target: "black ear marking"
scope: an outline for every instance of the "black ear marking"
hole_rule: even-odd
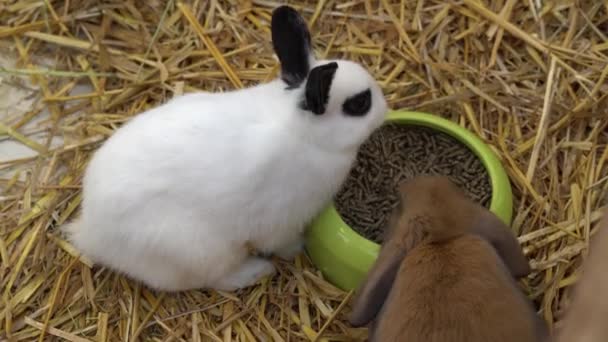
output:
[[[317,115],[325,114],[326,107],[329,97],[329,93],[334,76],[338,66],[337,62],[332,62],[327,64],[321,65],[314,68],[309,73],[306,85],[305,94],[305,98],[301,108],[311,111]]]
[[[371,107],[371,91],[372,90],[368,89],[364,91],[354,95],[350,97],[344,102],[342,107],[344,113],[350,116],[363,116],[368,113]]]
[[[311,37],[306,22],[298,12],[289,6],[281,6],[273,11],[271,22],[271,29],[273,46],[281,65],[281,78],[290,88],[294,88],[298,86],[305,80],[310,68],[311,44]]]

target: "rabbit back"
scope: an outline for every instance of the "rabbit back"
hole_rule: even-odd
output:
[[[106,215],[136,215],[142,207],[148,207],[144,214],[149,217],[155,213],[154,199],[159,198],[158,206],[165,206],[168,199],[196,215],[204,217],[203,223],[220,226],[222,232],[230,221],[233,229],[246,229],[250,231],[256,220],[266,221],[269,217],[278,223],[293,222],[293,217],[308,216],[329,200],[332,190],[342,180],[331,177],[349,169],[351,156],[332,155],[297,137],[297,132],[288,128],[294,115],[276,100],[259,109],[260,97],[246,92],[247,96],[230,94],[210,95],[187,95],[135,118],[103,145],[92,159],[84,180],[84,199],[92,213],[99,210],[95,217],[84,217],[94,221],[111,218]],[[276,92],[286,98],[279,86]],[[337,171],[328,172],[335,165]],[[249,110],[243,113],[243,106]],[[270,222],[258,222],[262,225]]]
[[[539,341],[535,314],[533,309],[510,276],[501,260],[491,246],[484,239],[471,235],[467,235],[442,243],[427,243],[417,246],[404,259],[398,271],[395,281],[374,329],[373,341],[385,341],[438,342],[443,341],[458,342],[493,341],[497,342],[518,341],[524,342]]]

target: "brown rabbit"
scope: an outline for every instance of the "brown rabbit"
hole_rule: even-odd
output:
[[[601,221],[597,227],[596,237],[591,242],[589,256],[582,269],[583,274],[575,288],[572,302],[566,310],[565,317],[556,338],[557,342],[603,342],[608,341],[608,296],[608,271],[606,267],[608,259],[608,208],[604,213]]]
[[[546,327],[534,311],[533,306],[518,287],[515,279],[529,274],[531,269],[517,241],[505,225],[494,214],[465,197],[459,188],[445,177],[423,176],[402,184],[399,189],[401,201],[390,219],[386,238],[378,258],[356,296],[349,323],[357,327],[373,322],[370,328],[370,341],[447,342],[514,342],[543,341],[547,335]]]

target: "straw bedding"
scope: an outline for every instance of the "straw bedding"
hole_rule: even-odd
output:
[[[15,159],[0,152],[0,340],[34,340],[269,341],[329,341],[364,340],[367,330],[350,328],[344,321],[350,295],[327,284],[303,255],[293,263],[279,262],[280,274],[255,287],[236,293],[201,291],[171,294],[153,292],[104,269],[92,268],[57,233],[57,228],[77,211],[80,200],[80,182],[84,165],[96,147],[131,116],[181,93],[198,90],[223,91],[270,80],[278,71],[269,40],[268,16],[277,3],[263,0],[237,1],[111,1],[74,0],[68,1],[11,0],[0,3],[0,48],[17,59],[16,65],[1,65],[2,82],[30,91],[31,108],[23,111],[9,110],[0,124],[0,139],[28,147],[32,155]],[[329,1],[289,2],[302,10],[312,27],[314,42],[320,56],[349,58],[363,63],[379,79],[391,107],[433,112],[467,127],[491,145],[504,162],[512,181],[516,199],[514,227],[535,271],[523,284],[547,323],[558,322],[572,285],[576,283],[581,256],[585,254],[608,189],[607,103],[608,91],[608,5],[600,1],[429,0]],[[84,85],[90,90],[74,92]]]

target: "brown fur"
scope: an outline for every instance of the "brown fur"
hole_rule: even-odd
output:
[[[374,326],[370,333],[370,341],[474,342],[479,341],[540,341],[546,334],[544,326],[534,312],[531,304],[518,288],[514,278],[528,274],[530,267],[515,238],[501,221],[490,212],[466,198],[459,189],[445,177],[425,176],[410,181],[400,186],[401,204],[394,212],[389,223],[387,239],[381,250],[378,258],[356,296],[350,320],[354,326],[361,326],[373,321]]]
[[[589,256],[582,268],[583,273],[574,291],[573,301],[566,311],[566,315],[557,335],[557,342],[603,342],[608,341],[608,306],[608,270],[607,266],[608,262],[608,210],[605,210],[602,220],[598,226],[596,235],[591,242]]]

